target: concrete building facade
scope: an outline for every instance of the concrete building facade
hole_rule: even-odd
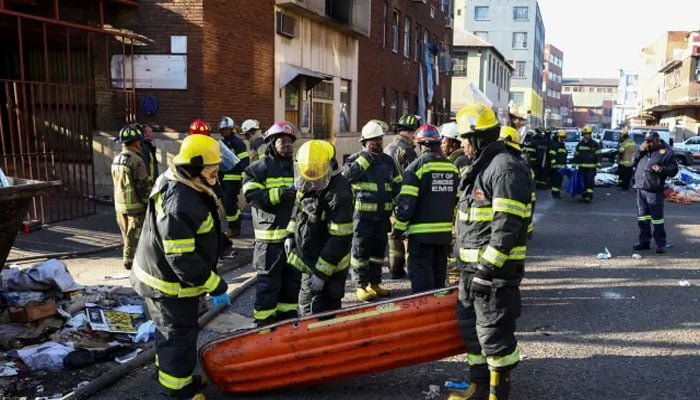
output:
[[[612,122],[612,127],[620,128],[628,125],[628,120],[639,114],[640,106],[638,92],[638,86],[639,74],[634,71],[620,69],[616,102],[613,109]]]
[[[587,125],[594,129],[611,128],[613,107],[617,97],[618,79],[592,78],[564,78],[562,81],[562,93],[566,93],[571,95],[573,103],[573,121],[575,125],[580,127]]]

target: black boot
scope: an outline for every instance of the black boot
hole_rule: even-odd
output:
[[[511,384],[510,383],[510,370],[502,371],[490,370],[490,393],[489,400],[507,400],[509,396]]]

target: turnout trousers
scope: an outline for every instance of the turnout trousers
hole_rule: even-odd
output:
[[[289,264],[282,243],[269,243],[256,241],[254,249],[254,264],[257,272],[256,293],[254,308],[254,318],[257,324],[267,324],[279,320],[297,317],[298,300],[301,277],[301,272]]]
[[[226,180],[229,179],[233,179],[231,175],[224,175],[224,179],[221,183],[222,191],[222,201],[226,215],[227,224],[231,237],[235,237],[240,234],[241,224],[241,212],[239,208],[239,204],[238,199],[241,188],[241,183],[240,176],[237,177],[238,180]]]
[[[123,264],[126,269],[130,270],[132,265],[134,256],[145,217],[145,213],[131,214],[117,213],[116,216],[117,222],[122,235],[123,245]]]
[[[351,275],[354,285],[359,288],[363,288],[370,284],[377,284],[381,283],[382,267],[386,250],[388,238],[386,233],[389,222],[373,221],[359,221],[356,225],[353,235],[351,249]]]
[[[597,172],[596,168],[579,168],[584,180],[584,189],[583,198],[588,200],[592,200],[595,186],[595,177]]]
[[[332,274],[326,281],[324,286],[321,292],[312,292],[309,287],[309,281],[312,276],[306,273],[302,273],[301,282],[301,289],[299,295],[299,309],[301,316],[306,316],[312,314],[339,309],[341,308],[345,290],[345,284],[348,274],[348,267]]]
[[[408,237],[408,277],[411,283],[412,293],[418,293],[444,287],[446,279],[446,273],[448,249],[449,244],[431,244],[423,243],[411,236]]]
[[[631,180],[632,176],[632,166],[624,166],[618,165],[618,174],[620,179],[620,183],[621,189],[625,191],[629,190]]]
[[[666,234],[664,224],[664,217],[663,213],[664,203],[664,197],[663,192],[654,192],[638,189],[637,191],[638,225],[640,230],[639,239],[639,243],[650,243],[652,236],[652,225],[653,227],[653,238],[657,248],[666,246]]]

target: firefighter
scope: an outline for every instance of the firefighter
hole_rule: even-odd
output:
[[[592,129],[587,125],[582,128],[582,140],[578,143],[574,152],[574,157],[573,162],[578,168],[584,179],[584,192],[582,197],[579,201],[587,203],[591,203],[593,196],[595,184],[595,178],[597,170],[602,164],[602,157],[600,145],[596,141],[592,139]]]
[[[562,199],[561,188],[563,177],[558,171],[566,166],[567,160],[567,151],[565,145],[566,132],[563,130],[558,130],[556,133],[556,140],[550,142],[549,148],[548,150],[550,166],[550,172],[551,196],[556,199]]]
[[[285,242],[285,249],[288,253],[288,262],[303,271],[299,299],[299,311],[302,316],[341,308],[350,259],[350,253],[353,229],[352,193],[350,184],[341,173],[335,157],[335,147],[325,140],[311,140],[304,143],[297,152],[294,167],[294,179],[297,195]]]
[[[257,119],[247,119],[242,122],[241,128],[242,133],[248,142],[248,150],[250,161],[251,163],[265,156],[266,147],[264,138],[260,134],[260,125]]]
[[[638,224],[640,231],[638,243],[633,246],[633,250],[645,250],[650,249],[650,242],[652,238],[652,232],[651,225],[653,225],[653,237],[656,247],[656,253],[661,254],[665,253],[666,239],[663,210],[664,202],[664,192],[666,178],[675,176],[678,172],[678,166],[672,149],[665,143],[661,141],[658,132],[650,131],[645,134],[644,140],[634,157],[633,164],[636,168],[634,188],[637,189]]]
[[[632,174],[632,163],[637,150],[637,147],[634,141],[630,139],[629,133],[626,128],[621,131],[621,141],[618,148],[618,173],[620,181],[621,191],[629,191]]]
[[[199,134],[209,136],[210,134],[210,125],[203,120],[198,118],[193,121],[190,125],[188,134],[190,135]]]
[[[299,271],[288,264],[284,246],[287,226],[289,222],[295,198],[293,162],[293,144],[296,139],[296,128],[288,121],[278,121],[265,132],[266,149],[267,155],[252,164],[244,170],[243,192],[246,199],[252,206],[252,215],[255,238],[254,255],[254,264],[257,271],[256,296],[254,307],[254,318],[258,326],[266,325],[279,320],[296,317],[301,275]]]
[[[235,126],[234,120],[224,115],[219,122],[219,131],[222,136],[222,142],[226,146],[235,154],[239,161],[231,170],[219,172],[219,180],[221,185],[222,199],[226,215],[226,219],[228,227],[224,235],[230,239],[240,235],[241,225],[241,211],[239,208],[239,196],[242,184],[242,175],[243,171],[249,164],[248,152],[246,146],[242,140],[232,133]]]
[[[156,155],[156,148],[152,141],[154,140],[153,129],[148,125],[134,124],[143,134],[143,139],[141,145],[141,153],[148,171],[149,181],[152,186],[159,174],[158,162]]]
[[[522,148],[520,144],[520,135],[518,131],[509,126],[501,126],[500,132],[498,140],[505,142],[505,144],[515,150],[516,152],[524,162],[524,165],[527,165],[527,160],[523,157]],[[534,213],[536,202],[536,189],[534,181],[535,179],[534,173],[530,169],[531,184],[531,213]],[[530,219],[527,230],[528,240],[532,239],[534,231],[534,223],[532,219]],[[468,145],[468,142],[464,142]]]
[[[394,126],[394,130],[397,134],[392,142],[383,151],[393,158],[403,173],[409,164],[417,158],[417,154],[415,150],[414,136],[415,132],[419,125],[420,117],[410,114],[401,116],[398,122]],[[406,275],[405,267],[406,253],[405,242],[396,236],[391,234],[388,239],[389,255],[389,269],[392,279],[403,279]]]
[[[441,147],[442,152],[448,159],[451,162],[457,167],[461,175],[465,173],[469,165],[469,160],[464,153],[461,142],[457,132],[457,126],[456,122],[451,122],[444,124],[440,127]]]
[[[219,143],[214,139],[205,135],[191,135],[184,140],[170,167],[158,179],[151,193],[143,233],[136,253],[131,275],[131,283],[136,292],[145,299],[145,306],[156,327],[156,366],[158,370],[158,382],[166,394],[179,398],[205,399],[201,391],[206,379],[192,374],[197,360],[198,315],[200,296],[207,294],[212,297],[213,305],[232,304],[227,292],[227,284],[217,273],[216,268],[221,242],[218,208],[219,200],[213,190],[217,180],[218,166],[221,159]]]
[[[352,278],[356,288],[356,296],[363,301],[370,301],[378,296],[385,297],[390,296],[390,291],[380,286],[383,261],[387,245],[388,233],[391,229],[390,215],[394,207],[394,200],[400,189],[402,175],[393,159],[382,152],[382,139],[386,130],[379,121],[371,120],[362,128],[360,141],[364,149],[348,157],[342,174],[350,182],[354,195],[353,232],[350,261]]]
[[[522,153],[528,164],[534,173],[536,174],[537,156],[537,138],[536,140],[537,133],[533,130],[527,130],[525,137],[522,144]]]
[[[446,268],[449,244],[452,238],[452,224],[457,198],[457,186],[459,179],[459,172],[456,166],[445,158],[440,149],[440,135],[436,126],[425,124],[416,129],[416,141],[421,147],[421,155],[407,167],[403,175],[401,188],[396,207],[396,218],[392,234],[396,239],[408,235],[408,274],[413,294],[445,286]]]
[[[126,270],[131,269],[147,206],[148,196],[151,186],[146,166],[141,154],[141,149],[143,137],[142,131],[133,124],[122,128],[115,139],[122,143],[122,150],[114,159],[111,166],[111,171],[114,187],[114,203],[117,222],[121,232],[123,241],[123,264]]]
[[[474,399],[507,399],[510,391],[510,373],[520,360],[520,349],[515,336],[515,323],[521,312],[521,303],[519,286],[523,276],[526,252],[527,230],[531,216],[530,204],[532,184],[529,168],[521,158],[518,142],[501,130],[492,108],[484,104],[473,104],[463,108],[457,115],[457,121],[462,140],[467,142],[467,153],[473,157],[472,169],[461,180],[459,189],[461,193],[456,224],[457,237],[454,251],[459,257],[459,264],[462,270],[457,308],[460,331],[468,350],[470,384],[468,389],[451,391],[449,400]]]

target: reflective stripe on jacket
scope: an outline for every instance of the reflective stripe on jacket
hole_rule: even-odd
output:
[[[400,190],[402,176],[397,165],[391,157],[383,153],[373,155],[374,161],[370,162],[371,157],[363,151],[351,155],[346,161],[343,171],[343,175],[351,185],[354,196],[354,213],[353,218],[357,224],[368,223],[374,224],[378,221],[388,221],[394,207],[395,199]]]
[[[559,141],[552,141],[549,146],[548,153],[550,162],[550,166],[555,169],[565,168],[567,161],[567,151],[564,143],[560,143]]]
[[[141,154],[137,153],[125,146],[123,146],[122,152],[114,158],[111,168],[111,174],[113,179],[114,189],[114,196],[115,212],[124,214],[145,212],[151,184],[146,166]]]
[[[636,143],[630,139],[626,139],[620,143],[619,150],[619,157],[618,161],[619,165],[628,167],[632,166],[635,154],[637,150]]]
[[[583,140],[577,144],[574,153],[574,163],[583,168],[596,168],[602,166],[602,154],[600,146],[595,140],[592,139],[588,141]]]

